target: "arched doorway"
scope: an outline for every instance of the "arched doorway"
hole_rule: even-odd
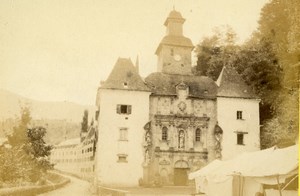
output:
[[[186,186],[188,181],[188,173],[189,167],[187,162],[183,160],[179,160],[181,161],[177,161],[174,166],[174,185],[179,186]]]

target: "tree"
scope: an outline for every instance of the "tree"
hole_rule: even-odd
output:
[[[81,131],[80,136],[82,142],[85,138],[88,131],[88,126],[89,128],[88,121],[88,110],[84,110],[84,113],[83,118],[81,124]]]
[[[36,180],[44,173],[49,169],[51,169],[53,166],[50,162],[48,158],[50,156],[52,147],[51,145],[46,145],[45,140],[44,142],[44,137],[46,133],[46,129],[43,127],[34,127],[27,130],[27,135],[29,139],[29,142],[25,145],[25,149],[27,153],[33,157],[33,161],[35,165],[35,169],[32,173],[32,177]]]
[[[275,113],[274,118],[269,121],[263,129],[263,139],[268,141],[267,137],[272,134],[276,136],[276,143],[272,142],[268,145],[265,146],[267,147],[271,145],[289,142],[289,143],[293,143],[298,134],[299,127],[298,120],[299,112],[298,108],[299,102],[299,85],[300,51],[300,3],[296,0],[273,0],[264,6],[261,13],[261,17],[259,21],[259,28],[260,38],[263,39],[269,40],[282,68],[282,77],[280,83],[280,88],[278,97],[274,101],[273,107],[275,108]],[[278,122],[278,126],[273,126]]]
[[[11,134],[7,136],[8,138],[8,142],[11,148],[1,147],[0,152],[0,174],[6,174],[4,175],[0,175],[0,180],[2,181],[15,182],[19,180],[24,181],[31,182],[35,182],[48,170],[46,169],[53,168],[48,159],[52,147],[44,142],[44,137],[46,133],[46,129],[42,127],[30,127],[30,119],[31,121],[30,111],[28,107],[22,107],[21,110],[21,117],[17,126],[13,128],[13,130]]]
[[[239,46],[235,44],[236,34],[231,27],[227,26],[223,29],[219,28],[214,29],[214,35],[210,37],[205,37],[196,47],[196,51],[198,59],[196,67],[194,69],[194,74],[198,75],[202,75],[210,77],[214,80],[218,80],[217,79],[221,71],[223,66],[231,66],[234,60],[237,55],[236,54],[239,50]]]
[[[23,145],[28,142],[27,131],[27,129],[29,125],[31,120],[30,111],[29,107],[21,107],[21,118],[18,120],[19,122],[18,126],[14,127],[12,132],[11,134],[7,136],[8,142],[12,147],[16,147],[22,145]]]
[[[84,110],[83,121],[82,119],[81,127],[81,131],[84,132],[88,132],[88,110]]]
[[[295,131],[297,126],[298,108],[294,106],[297,101],[297,94],[289,91],[294,88],[288,82],[287,78],[295,78],[295,76],[291,77],[287,77],[288,69],[286,64],[288,55],[283,55],[285,50],[281,48],[288,48],[284,43],[283,39],[269,37],[273,33],[264,33],[268,27],[260,27],[260,31],[254,32],[249,40],[241,45],[236,45],[234,41],[235,34],[230,28],[224,33],[216,32],[213,36],[205,38],[196,48],[198,59],[197,65],[194,69],[195,74],[205,75],[215,80],[217,79],[223,66],[230,66],[235,68],[245,81],[261,99],[260,106],[260,122],[263,126],[261,137],[262,148],[269,147],[274,144],[273,140],[277,143],[288,140],[288,138],[282,135],[288,135],[292,138],[295,137]],[[272,18],[272,14],[261,14],[263,16]],[[272,140],[269,137],[272,133],[277,134]],[[278,33],[280,36],[287,35],[286,32]],[[290,130],[288,134],[282,130]],[[262,18],[260,23],[263,24]],[[292,71],[293,74],[298,72]],[[281,43],[273,43],[277,41]],[[283,29],[286,27],[279,27]],[[269,8],[265,10],[271,10]],[[276,32],[277,30],[272,29]]]

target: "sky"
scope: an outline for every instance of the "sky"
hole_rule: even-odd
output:
[[[163,24],[170,11],[174,8],[181,13],[186,20],[183,27],[185,36],[190,38],[195,46],[203,37],[211,35],[214,28],[230,25],[237,34],[240,43],[249,38],[252,32],[256,30],[261,8],[269,0],[140,0],[0,0],[0,89],[5,89],[29,98],[44,101],[69,101],[83,104],[94,105],[97,91],[100,81],[106,80],[118,57],[129,58],[134,62],[139,55],[140,74],[144,77],[150,73],[156,71],[157,58],[154,53],[164,35],[166,30]]]

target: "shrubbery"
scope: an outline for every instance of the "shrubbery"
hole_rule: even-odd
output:
[[[43,139],[46,133],[46,129],[42,127],[30,127],[30,122],[31,120],[29,108],[25,107],[26,108],[21,108],[21,117],[17,126],[13,128],[10,135],[7,136],[8,142],[0,147],[0,187],[15,186],[19,186],[37,183],[41,183],[40,181],[48,169],[52,168],[48,158],[52,147],[50,145],[46,145],[45,141]]]

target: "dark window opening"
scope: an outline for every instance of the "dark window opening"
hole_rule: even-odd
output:
[[[237,133],[237,144],[240,145],[244,145],[244,134],[242,133]]]
[[[168,139],[168,131],[167,127],[163,127],[162,132],[162,140],[165,141]]]
[[[128,163],[127,162],[127,155],[125,154],[118,154],[118,162]]]
[[[243,119],[242,115],[242,111],[237,111],[237,119]]]
[[[201,131],[198,127],[198,129],[196,129],[195,136],[195,141],[201,141]]]

